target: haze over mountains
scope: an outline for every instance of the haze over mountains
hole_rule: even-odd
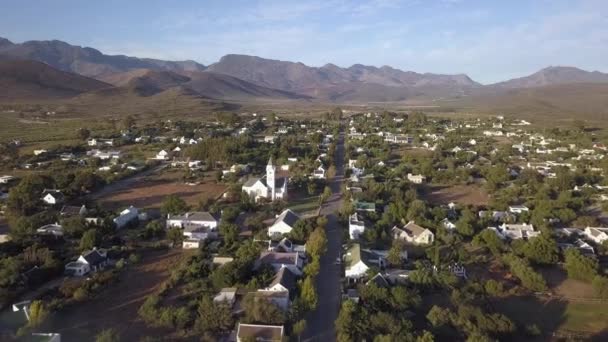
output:
[[[479,101],[490,98],[494,101],[498,98],[509,95],[513,98],[513,91],[531,88],[553,87],[551,91],[519,92],[529,94],[544,94],[545,101],[550,93],[559,96],[560,85],[576,85],[578,89],[589,89],[593,96],[606,96],[605,87],[589,85],[608,83],[608,75],[597,71],[590,72],[572,67],[548,67],[528,76],[484,86],[463,74],[447,75],[404,71],[387,66],[378,67],[356,64],[345,69],[329,63],[319,68],[298,63],[268,59],[252,56],[229,54],[207,67],[194,61],[166,61],[155,59],[106,55],[92,48],[75,46],[59,41],[28,41],[18,45],[0,37],[0,78],[3,88],[10,85],[11,91],[5,93],[3,98],[69,97],[87,93],[97,96],[131,95],[144,97],[155,96],[167,91],[184,95],[213,99],[244,101],[267,99],[278,100],[299,100],[344,103],[395,102],[408,101],[439,101],[468,98]],[[10,61],[15,59],[37,61],[47,64],[44,68],[38,64]],[[40,72],[39,79],[32,76]]]

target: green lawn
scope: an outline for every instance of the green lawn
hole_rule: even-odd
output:
[[[608,303],[569,303],[564,314],[565,320],[563,324],[560,328],[571,331],[584,332],[597,332],[608,329]]]
[[[311,196],[309,197],[297,199],[293,201],[289,201],[288,208],[297,213],[302,214],[307,214],[317,210],[319,206],[319,196]]]

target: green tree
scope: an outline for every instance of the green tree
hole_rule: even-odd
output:
[[[608,299],[608,278],[600,275],[596,275],[592,281],[592,285],[597,296],[603,299]]]
[[[91,131],[85,128],[79,128],[77,132],[78,138],[82,140],[87,140],[90,136]]]
[[[178,228],[171,228],[167,230],[167,239],[169,239],[173,244],[174,245],[181,243],[184,239],[183,233],[182,229]]]
[[[298,341],[300,341],[302,335],[306,328],[306,320],[303,319],[296,322],[292,325],[292,330],[294,334],[298,336]]]
[[[85,250],[90,250],[97,246],[99,239],[96,229],[88,229],[83,235],[80,241],[80,249],[84,251]]]
[[[185,201],[177,195],[170,195],[166,197],[161,206],[161,213],[166,216],[167,214],[176,215],[186,212],[189,208]]]
[[[395,239],[394,239],[392,243],[391,247],[388,252],[387,259],[388,262],[392,265],[397,267],[401,265],[403,262],[402,253],[404,248],[404,244],[401,240]]]
[[[199,302],[198,311],[197,309],[198,316],[195,325],[200,332],[210,331],[215,333],[226,332],[231,330],[234,324],[234,321],[230,307],[227,303],[215,303],[210,297],[205,297]]]
[[[106,329],[101,331],[100,333],[96,335],[95,340],[97,342],[119,342],[120,340],[120,335],[116,330],[109,328],[111,329]]]
[[[353,301],[347,300],[342,303],[340,311],[338,317],[335,322],[336,331],[337,335],[337,340],[340,342],[347,342],[354,341],[358,339],[357,328],[357,309],[356,305]]]
[[[539,236],[541,237],[532,238],[524,245],[523,250],[524,256],[533,262],[539,264],[545,264],[549,265],[557,263],[559,258],[559,250],[556,243],[552,238],[545,236]]]
[[[302,282],[300,286],[300,292],[301,298],[306,308],[311,311],[316,308],[318,302],[318,298],[316,290],[313,281],[312,277],[306,277]]]
[[[503,259],[509,266],[512,273],[521,281],[522,285],[530,290],[535,291],[545,291],[547,287],[546,283],[543,277],[538,273],[528,264],[526,260],[516,256],[512,254],[503,257]]]
[[[309,254],[314,258],[318,258],[326,252],[327,248],[327,239],[325,229],[318,226],[310,235],[308,240],[306,244],[306,249]]]
[[[570,249],[566,250],[565,255],[565,267],[569,278],[591,282],[597,274],[598,265],[597,261],[587,257],[583,255],[576,249]]]
[[[31,327],[37,327],[41,325],[45,321],[48,316],[49,312],[46,306],[41,300],[35,300],[30,303],[29,309],[29,321],[28,325]]]

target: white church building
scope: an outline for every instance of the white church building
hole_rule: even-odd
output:
[[[266,175],[261,178],[251,178],[243,185],[242,190],[247,193],[250,197],[255,198],[256,201],[262,198],[272,201],[279,200],[286,200],[288,195],[287,193],[288,177],[276,177],[276,165],[274,165],[272,157],[271,156],[266,167]]]

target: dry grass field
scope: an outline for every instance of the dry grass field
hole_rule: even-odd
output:
[[[483,205],[487,205],[490,199],[490,198],[486,191],[477,185],[457,185],[455,186],[446,187],[440,186],[432,186],[427,192],[425,196],[426,200],[434,204],[447,204],[451,202],[463,205],[473,205],[478,206]]]
[[[118,209],[132,205],[138,208],[159,208],[165,198],[170,195],[177,195],[184,200],[191,206],[195,206],[202,200],[209,198],[216,199],[226,191],[227,187],[222,184],[218,184],[213,181],[206,178],[204,182],[196,185],[189,185],[182,182],[180,178],[182,173],[178,171],[169,171],[156,174],[137,178],[121,189],[105,194],[96,199],[107,208],[112,209]]]
[[[145,336],[155,336],[159,333],[158,329],[147,328],[143,322],[138,319],[137,311],[148,296],[155,292],[158,286],[170,276],[170,270],[183,258],[183,251],[178,249],[173,249],[166,251],[151,251],[144,254],[140,263],[132,266],[124,271],[117,282],[105,289],[97,296],[80,304],[75,305],[50,316],[48,324],[49,331],[54,331],[62,334],[62,341],[91,341],[97,332],[105,329],[112,328],[119,331],[123,341],[136,341]]]

